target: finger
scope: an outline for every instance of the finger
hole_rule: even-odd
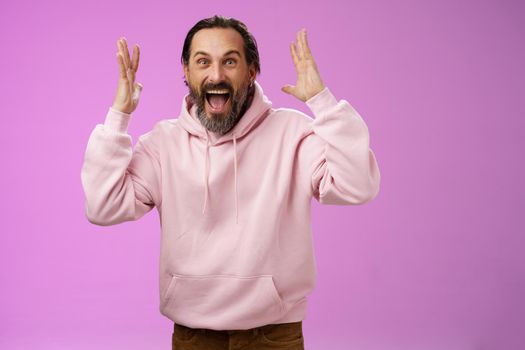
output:
[[[140,48],[138,44],[135,44],[133,52],[132,60],[131,64],[131,68],[135,73],[138,69],[139,62],[140,56]]]
[[[297,54],[297,50],[294,43],[292,42],[291,41],[290,48],[290,49],[293,61],[295,66],[296,66],[297,68],[299,59]]]
[[[131,68],[130,67],[130,61],[129,52],[126,40],[123,36],[121,39],[121,44],[124,61],[127,69]]]
[[[121,38],[120,37],[117,41],[117,47],[119,55],[122,57],[122,61],[124,65],[125,70],[127,70],[127,68],[125,66],[125,62],[124,57],[123,48],[121,40]]]
[[[293,86],[288,84],[284,86],[280,89],[284,92],[288,94],[294,95],[292,94],[294,94],[295,86]]]
[[[302,40],[301,35],[302,37],[302,31],[298,31],[300,32],[297,32],[297,37],[298,55],[299,59],[303,59],[304,55],[303,43]]]
[[[306,30],[304,30],[303,33],[303,45],[306,58],[307,57],[311,57],[311,51],[309,47]]]
[[[130,84],[133,84],[135,80],[135,75],[136,77],[135,71],[131,69],[128,69],[127,73],[129,81],[130,81]]]
[[[133,94],[132,99],[134,100],[138,100],[140,98],[140,94],[141,94],[143,88],[142,84],[138,83],[135,83],[134,86]]]
[[[124,61],[121,54],[120,53],[116,53],[117,60],[119,67],[119,74],[121,79],[127,79],[127,74],[125,66]]]

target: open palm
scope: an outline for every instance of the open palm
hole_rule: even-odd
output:
[[[324,89],[324,85],[321,78],[307,42],[306,30],[304,29],[297,33],[297,48],[293,41],[290,45],[291,54],[297,74],[297,81],[295,85],[286,85],[281,89],[286,93],[290,94],[303,101],[306,101]]]
[[[121,38],[117,41],[118,53],[116,54],[119,67],[119,78],[117,90],[112,107],[115,109],[125,113],[132,113],[138,105],[140,93],[143,87],[140,83],[135,82],[135,78],[139,63],[140,52],[140,48],[136,43],[131,60],[125,38]]]

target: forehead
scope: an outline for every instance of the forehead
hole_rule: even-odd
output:
[[[194,36],[191,43],[190,53],[192,56],[197,52],[204,52],[213,55],[221,55],[232,50],[237,50],[242,56],[244,53],[244,43],[242,37],[235,29],[229,28],[207,28],[198,31]]]

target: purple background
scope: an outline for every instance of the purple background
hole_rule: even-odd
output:
[[[363,206],[322,206],[313,200],[313,223],[318,279],[303,326],[307,349],[404,349],[517,349],[523,347],[525,316],[524,192],[523,178],[525,87],[525,9],[520,1],[295,1],[186,1],[141,2],[123,1],[2,1],[0,7],[1,184],[0,287],[0,349],[170,349],[172,323],[158,311],[159,220],[156,209],[140,220],[109,227],[92,226],[85,217],[80,171],[88,136],[97,123],[102,123],[114,96],[117,81],[116,40],[124,35],[130,44],[140,43],[142,52],[137,80],[145,86],[129,130],[134,142],[160,119],[177,117],[185,90],[179,55],[186,32],[197,20],[217,13],[240,18],[257,37],[263,73],[258,80],[275,106],[286,106],[309,112],[306,106],[280,91],[282,85],[296,82],[288,47],[298,29],[307,27],[310,44],[325,83],[338,99],[347,99],[366,120],[382,175],[381,192],[373,202]]]

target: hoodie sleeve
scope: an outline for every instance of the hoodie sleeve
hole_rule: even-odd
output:
[[[380,173],[375,156],[369,145],[369,134],[367,126],[356,110],[345,100],[338,101],[326,87],[324,90],[306,101],[306,103],[315,116],[312,126],[313,132],[324,141],[324,148],[322,152],[315,152],[318,156],[313,161],[311,172],[311,183],[313,194],[321,204],[362,204],[371,200],[378,194],[380,185]]]
[[[85,153],[81,174],[81,180],[85,196],[85,214],[88,220],[92,223],[105,226],[138,219],[148,212],[155,206],[160,204],[160,167],[159,156],[152,132],[142,135],[132,152],[132,138],[127,132],[127,128],[131,115],[115,110],[110,107],[104,123],[96,126],[90,135]]]

